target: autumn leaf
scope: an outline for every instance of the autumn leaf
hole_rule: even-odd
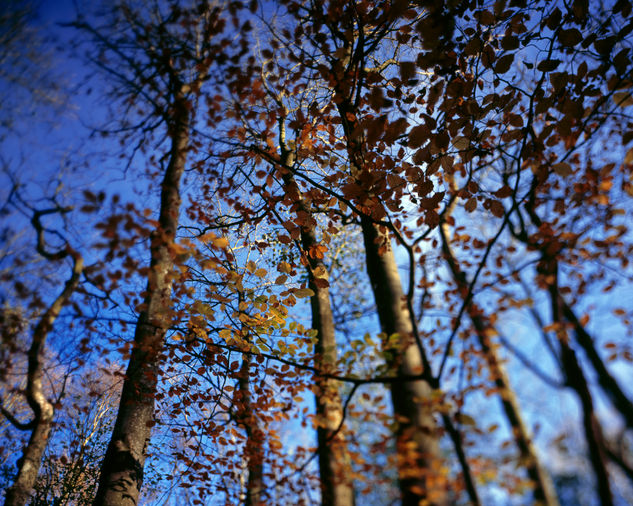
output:
[[[572,47],[580,43],[583,39],[581,32],[575,28],[566,29],[560,30],[558,37],[562,44],[569,47]]]
[[[314,291],[308,288],[300,288],[302,289],[297,289],[293,290],[294,295],[299,298],[302,298],[311,297],[315,295]]]
[[[292,268],[290,264],[287,262],[283,261],[278,264],[277,269],[278,271],[283,273],[288,274],[292,272]]]
[[[566,177],[572,174],[572,169],[570,165],[568,163],[564,162],[560,162],[553,165],[552,167],[555,173],[563,177]]]
[[[495,71],[499,74],[503,74],[507,72],[510,68],[514,60],[514,54],[511,53],[503,56],[497,60],[495,67]]]
[[[613,99],[617,106],[622,107],[622,108],[627,107],[633,105],[633,94],[630,92],[617,92],[613,94]]]

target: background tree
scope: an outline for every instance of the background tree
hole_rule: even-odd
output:
[[[19,505],[26,504],[36,481],[44,452],[48,443],[53,421],[55,405],[60,397],[51,399],[45,387],[44,361],[46,340],[58,316],[77,288],[84,266],[83,257],[65,241],[60,250],[51,250],[45,239],[45,229],[41,220],[44,215],[69,212],[68,208],[58,208],[34,211],[32,221],[37,237],[37,252],[48,261],[61,261],[68,257],[72,259],[71,273],[62,291],[44,311],[33,328],[31,340],[27,355],[28,362],[24,395],[32,413],[32,419],[27,422],[21,422],[9,411],[2,406],[2,413],[16,428],[30,432],[29,440],[18,463],[18,472],[14,483],[6,492],[5,503],[9,505]],[[4,327],[3,332],[12,330],[16,326],[9,321],[9,328]],[[9,339],[18,337],[14,334]]]

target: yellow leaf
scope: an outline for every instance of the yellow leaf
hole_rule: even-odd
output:
[[[625,107],[633,105],[633,97],[631,92],[618,92],[613,94],[613,99],[619,107]]]
[[[310,297],[314,295],[315,295],[314,291],[308,288],[305,288],[301,289],[297,289],[293,292],[295,296],[299,298]]]
[[[288,262],[283,261],[279,263],[277,267],[278,271],[284,273],[289,274],[292,270],[292,268]]]
[[[458,422],[464,425],[472,426],[476,426],[476,422],[474,418],[464,413],[458,413],[457,418]]]
[[[258,268],[254,273],[256,276],[262,278],[266,276],[267,272],[267,270],[263,268]]]
[[[223,237],[215,237],[217,238],[212,239],[213,246],[217,248],[221,248],[223,249],[228,247],[229,246],[229,242],[227,238]]]

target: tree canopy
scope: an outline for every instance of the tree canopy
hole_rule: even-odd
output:
[[[0,15],[0,94],[33,99],[30,105],[5,108],[0,119],[3,173],[0,284],[0,479],[6,504],[319,504],[332,505],[626,504],[633,501],[633,407],[631,334],[633,171],[633,10],[629,1],[356,0],[244,2],[119,0],[77,7],[53,28],[44,28],[35,8],[9,2]],[[32,56],[40,52],[59,62],[65,80],[52,83],[48,60]],[[33,112],[43,120],[24,130],[24,116]]]

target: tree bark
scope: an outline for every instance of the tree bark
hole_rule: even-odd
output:
[[[564,301],[563,296],[559,294],[558,296],[562,314],[573,326],[576,340],[583,350],[592,365],[597,376],[598,383],[609,398],[613,406],[620,412],[624,419],[626,425],[629,429],[633,429],[633,404],[621,388],[617,381],[610,373],[595,347],[593,339],[580,321],[571,307]]]
[[[26,396],[29,405],[34,415],[33,421],[26,426],[32,430],[28,442],[19,461],[17,476],[12,486],[7,490],[5,500],[6,506],[23,506],[28,502],[37,478],[43,455],[49,440],[54,413],[54,406],[47,397],[43,388],[43,373],[42,362],[46,339],[51,330],[56,319],[78,285],[83,268],[83,258],[76,252],[68,248],[67,252],[73,257],[73,269],[70,277],[66,282],[63,290],[43,315],[34,329],[32,342],[28,354],[28,366]]]
[[[397,425],[396,433],[398,457],[398,470],[403,505],[417,505],[424,500],[428,504],[447,504],[444,477],[437,474],[443,461],[439,444],[440,437],[432,406],[432,387],[427,381],[419,380],[391,384],[391,397]],[[419,375],[424,372],[421,353],[413,338],[413,328],[402,290],[400,277],[388,234],[380,229],[368,216],[361,216],[361,222],[366,253],[366,263],[382,331],[387,339],[397,333],[397,343],[393,346],[386,342],[384,351],[390,356],[388,363],[402,375]]]
[[[444,413],[442,417],[445,427],[453,443],[462,470],[465,486],[472,506],[478,506],[482,503],[479,498],[478,493],[469,464],[466,457],[461,433],[454,425],[449,415]]]
[[[171,323],[171,297],[174,263],[171,247],[174,242],[179,219],[180,203],[180,181],[185,167],[189,141],[189,117],[187,101],[180,90],[176,97],[169,160],[161,186],[159,225],[152,233],[150,246],[151,260],[144,306],[137,321],[132,352],[123,386],[118,414],[105,458],[102,464],[98,490],[94,505],[120,506],[137,504],[143,478],[143,467],[154,419],[154,407],[161,352],[164,346],[166,332]]]
[[[317,225],[311,209],[305,200],[289,168],[294,164],[294,154],[287,147],[283,119],[280,124],[281,165],[286,199],[301,221],[301,246],[309,277],[309,287],[315,294],[310,298],[311,308],[312,328],[317,331],[317,340],[315,348],[315,365],[320,372],[329,373],[335,372],[337,357],[336,335],[329,291],[328,270],[315,248],[319,243],[316,231]],[[345,442],[340,433],[344,412],[336,380],[317,375],[315,399],[316,405],[318,452],[322,504],[336,506],[353,506],[355,502],[353,486],[349,479],[350,464]]]
[[[317,422],[318,453],[321,484],[321,504],[337,506],[354,506],[354,493],[352,484],[349,479],[350,464],[345,442],[339,431],[344,415],[338,387],[335,380],[316,376],[317,390],[315,395]],[[320,266],[324,268],[323,263],[310,257],[310,278],[309,287],[316,293],[311,298],[312,328],[318,331],[315,352],[315,365],[322,372],[332,372],[336,365],[336,345],[333,319],[328,288],[317,284],[314,274]],[[313,234],[305,233],[303,238],[304,250],[310,251],[308,244],[313,243]],[[319,280],[327,280],[327,271],[321,270]]]
[[[589,459],[595,475],[597,492],[602,506],[609,506],[613,504],[613,498],[610,483],[605,446],[601,425],[596,415],[590,389],[581,366],[574,350],[569,343],[564,320],[564,305],[560,296],[558,278],[558,262],[543,248],[542,253],[542,259],[538,268],[540,273],[545,275],[549,282],[547,287],[550,298],[553,322],[557,324],[557,337],[560,344],[561,354],[561,362],[567,385],[575,391],[580,401],[583,418],[583,426],[589,453]]]
[[[366,256],[366,268],[374,296],[382,332],[387,336],[382,350],[387,357],[388,365],[404,376],[430,374],[430,370],[424,368],[422,351],[414,339],[413,321],[406,303],[396,262],[388,232],[374,222],[372,215],[385,216],[382,200],[375,196],[370,198],[369,191],[361,177],[371,172],[370,168],[365,166],[363,142],[356,133],[359,128],[356,106],[347,95],[345,83],[338,83],[335,87],[338,114],[344,131],[351,172],[357,184],[366,191],[371,204],[359,213]],[[439,506],[447,503],[446,481],[440,470],[443,460],[439,444],[441,436],[433,413],[431,384],[425,379],[390,384],[392,402],[396,424],[395,430],[398,464],[399,483],[403,506],[418,506],[421,502]],[[392,346],[388,340],[395,334],[396,344]]]
[[[247,437],[245,450],[248,474],[244,502],[244,506],[259,506],[264,504],[264,483],[263,476],[264,448],[263,443],[264,435],[253,412],[250,382],[250,375],[252,358],[251,354],[244,354],[239,379],[239,390],[240,394],[237,419],[244,427]]]
[[[595,414],[592,397],[584,374],[573,349],[565,342],[561,342],[561,358],[567,384],[576,392],[580,400],[583,419],[583,426],[589,452],[589,459],[595,475],[597,492],[602,506],[609,506],[613,504],[611,489],[601,425]]]

